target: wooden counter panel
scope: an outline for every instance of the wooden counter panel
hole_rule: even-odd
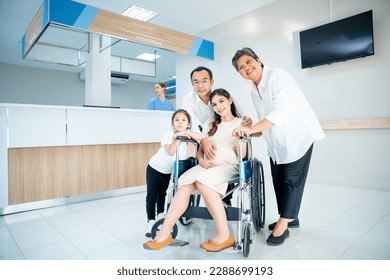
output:
[[[144,143],[142,144],[128,144],[84,146],[17,148],[8,149],[9,205],[50,199],[83,194],[112,190],[134,186],[145,185],[145,172],[148,161],[156,152],[161,145],[157,143]]]
[[[340,120],[320,121],[321,125],[324,130],[340,130],[363,129],[381,129],[390,128],[390,118],[371,118],[367,119],[356,119],[344,120]]]

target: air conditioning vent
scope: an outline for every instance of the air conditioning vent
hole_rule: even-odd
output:
[[[130,79],[130,75],[126,73],[116,72],[111,72],[111,82],[117,84],[123,84],[129,81]]]
[[[116,84],[123,84],[129,81],[130,80],[130,76],[128,73],[116,72],[111,72],[111,83]],[[81,80],[85,80],[85,71],[81,71],[83,72],[80,72],[80,78]]]

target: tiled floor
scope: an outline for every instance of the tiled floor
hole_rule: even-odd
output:
[[[211,237],[214,231],[213,221],[196,220],[188,227],[179,226],[178,239],[190,241],[190,245],[180,248],[171,246],[160,251],[147,251],[142,248],[142,244],[148,239],[144,236],[145,224],[145,193],[138,193],[110,198],[8,215],[0,217],[0,259],[44,259],[75,259],[79,260],[90,259],[112,259],[116,260],[131,259],[139,260],[158,259],[196,259],[204,260],[227,259],[243,259],[242,253],[224,252],[215,253],[207,252],[199,247],[199,243]],[[390,259],[390,192],[324,184],[307,183],[300,215],[301,226],[299,229],[290,229],[290,236],[283,245],[275,247],[266,246],[265,241],[270,233],[266,228],[257,233],[250,248],[249,259],[291,260],[329,260]],[[274,194],[270,182],[266,182],[266,226],[277,219]],[[231,222],[232,231],[236,231],[236,224]]]

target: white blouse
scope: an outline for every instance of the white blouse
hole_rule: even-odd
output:
[[[293,162],[299,159],[303,156],[314,141],[319,140],[325,137],[324,133],[314,112],[304,96],[302,92],[290,74],[281,69],[264,67],[262,77],[258,87],[253,83],[251,91],[252,97],[259,120],[266,119],[275,125],[271,128],[263,131],[263,135],[268,145],[268,154],[276,164],[284,164]]]

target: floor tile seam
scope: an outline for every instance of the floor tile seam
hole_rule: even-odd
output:
[[[119,241],[123,242],[127,244],[125,240],[117,236],[108,230],[104,227],[97,223],[93,220],[85,216],[84,216],[79,212],[75,210],[80,215],[96,226],[103,232],[107,234],[118,241]],[[74,243],[71,239],[67,237],[61,232],[60,232],[72,245],[72,246],[76,247],[77,250],[80,251],[83,256],[87,257]],[[88,236],[86,235],[82,235],[84,236],[79,236],[82,237]],[[75,237],[75,238],[79,238],[80,237]],[[102,247],[98,247],[101,248],[103,248]],[[99,248],[94,248],[97,249]],[[121,216],[123,216],[122,214]],[[104,247],[106,246],[102,246]]]
[[[315,233],[313,232],[313,233],[306,237],[300,240],[301,241],[306,244],[307,244],[321,248],[328,250],[336,251],[342,253],[340,254],[344,254],[347,249],[345,250],[340,250],[332,248],[330,248],[321,244],[322,243],[314,243],[307,240],[307,238],[313,234]],[[319,229],[315,231],[316,232],[320,231],[320,229]],[[341,237],[345,237],[344,235],[340,235]]]
[[[338,216],[331,219],[320,227],[316,229],[320,229],[325,227],[331,223],[336,222],[338,221],[336,220],[340,217],[349,213],[350,209],[346,210],[344,210],[342,214],[341,212]]]
[[[366,231],[365,234],[364,234],[349,246],[343,253],[344,254],[346,254],[349,250],[363,239],[371,230],[383,220],[387,215],[384,217],[375,224],[371,226],[371,228]],[[374,244],[380,246],[387,247],[390,251],[390,247],[382,244],[379,245],[379,244],[367,241],[364,242],[366,242]],[[360,256],[353,255],[353,254],[349,252],[348,254],[354,257],[358,257],[360,260]]]
[[[90,217],[83,215],[82,212],[79,211],[75,209],[71,209],[74,211],[79,215],[87,220],[93,224],[106,233],[118,239],[119,239],[118,237],[114,235],[110,232],[104,227],[97,223],[96,222],[95,220],[90,218]],[[53,223],[53,225],[57,231],[61,233],[68,241],[69,239],[60,231],[62,230],[58,229]],[[118,215],[125,217],[125,216],[118,213]],[[103,208],[107,208],[105,207],[103,206]]]
[[[111,246],[116,243],[109,243],[111,244],[107,244],[104,246],[85,251],[85,255],[83,252],[83,255],[89,260],[93,260],[90,258],[88,258],[87,254],[94,251],[110,247]],[[146,254],[140,251],[136,248],[135,248],[126,242],[122,240],[118,240],[118,242],[124,243],[128,246],[135,250],[135,251],[139,253],[139,256],[136,257],[142,256],[146,256],[149,257]]]
[[[86,219],[105,230],[105,228],[101,227],[97,222],[96,224],[96,220],[92,219],[89,217],[83,214],[82,212],[75,210],[79,215]],[[124,215],[120,212],[110,208],[111,207],[103,206],[100,208],[108,209],[108,211],[114,212],[116,215],[124,218],[129,218],[125,215]],[[102,220],[105,218],[101,219]]]
[[[12,239],[19,251],[19,252],[23,258],[23,259],[27,259],[26,258],[21,249],[15,238],[10,229],[8,223],[7,225],[6,221],[4,221],[5,227],[6,227],[9,234],[12,238]]]
[[[83,253],[71,240],[48,219],[40,213],[43,217],[43,218],[47,220],[48,223],[52,225],[55,230],[64,238],[64,241],[68,242],[70,245],[82,255],[85,257],[86,257]],[[50,243],[52,244],[48,244],[36,247],[37,248],[43,247],[49,245],[51,245],[56,244],[54,243]],[[62,241],[58,242],[55,242],[57,243],[64,242]],[[72,210],[74,210],[73,208]]]
[[[300,242],[300,240],[296,239],[292,239],[288,238],[281,246],[286,246],[286,247],[276,253],[269,258],[270,259],[277,257],[281,257],[283,259],[291,259],[284,256],[283,257],[282,253],[296,244]],[[292,243],[288,245],[287,245],[288,243]],[[292,240],[293,242],[290,241]],[[267,246],[269,246],[268,244]]]
[[[42,249],[42,248],[54,245],[63,243],[65,242],[70,243],[70,245],[75,248],[73,249],[75,249],[80,253],[82,253],[79,249],[72,244],[67,240],[62,240],[60,241],[52,242],[42,245],[40,245],[36,247],[29,249],[25,250],[25,252],[33,251],[38,249]]]
[[[344,253],[344,252],[334,249],[326,248],[328,247],[321,246],[317,244],[314,244],[310,242],[303,240],[297,240],[294,244],[300,245],[296,243],[304,244],[317,247],[332,252],[332,251],[335,252],[339,254],[337,258],[333,259],[335,260],[339,259]],[[304,259],[301,259],[295,258],[291,260],[312,260],[307,258]],[[285,258],[288,256],[284,256],[282,253],[287,250],[284,250],[279,253],[281,254],[280,256]],[[319,259],[314,259],[317,260],[321,260]]]
[[[369,260],[366,258],[361,258],[361,256],[359,256],[351,252],[349,252],[350,249],[358,243],[358,242],[362,240],[360,239],[355,242],[348,248],[343,252],[343,255],[349,255],[362,260]],[[374,243],[369,241],[363,241],[363,242],[372,244],[376,246],[385,247],[390,251],[390,247],[386,245]],[[375,260],[377,259],[373,259],[371,260]]]

